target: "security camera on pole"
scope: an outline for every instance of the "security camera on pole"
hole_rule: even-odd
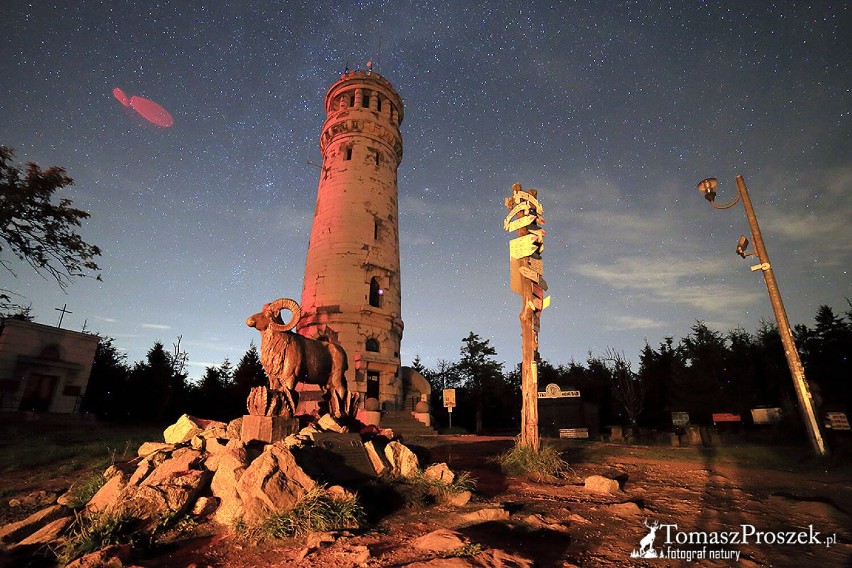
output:
[[[537,190],[523,191],[521,184],[517,183],[512,186],[512,195],[504,201],[509,212],[504,221],[504,229],[509,232],[517,230],[517,238],[510,240],[510,261],[511,289],[522,296],[522,309],[520,313],[522,344],[522,402],[521,429],[519,445],[527,447],[535,451],[539,451],[537,366],[540,359],[538,351],[538,336],[540,329],[540,312],[550,305],[550,297],[543,296],[548,287],[543,277],[543,265],[541,254],[544,248],[543,239],[546,233],[540,226],[544,224],[543,209],[537,198]]]

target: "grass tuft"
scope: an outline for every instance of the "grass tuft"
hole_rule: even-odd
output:
[[[457,475],[452,483],[446,483],[439,480],[428,478],[420,472],[416,477],[395,480],[394,485],[407,506],[422,506],[445,501],[450,497],[466,491],[472,491],[475,487],[475,481],[466,471]]]
[[[514,476],[527,475],[540,479],[554,478],[559,476],[569,468],[562,459],[557,449],[548,445],[542,446],[537,452],[527,446],[523,446],[516,442],[515,447],[493,458],[495,462],[499,464],[504,474]]]
[[[74,483],[69,490],[69,496],[67,506],[74,509],[79,509],[86,505],[97,492],[105,483],[105,479],[102,473],[97,472]]]
[[[308,492],[298,501],[293,509],[283,513],[270,515],[259,527],[250,528],[243,525],[243,535],[263,540],[276,539],[306,534],[313,531],[323,531],[359,528],[365,517],[364,511],[355,495],[344,497],[334,497],[328,494],[324,487],[317,487]]]
[[[69,537],[58,552],[57,556],[61,565],[65,565],[82,556],[115,544],[135,543],[137,538],[132,527],[133,519],[126,515],[92,514],[78,513],[71,527]]]

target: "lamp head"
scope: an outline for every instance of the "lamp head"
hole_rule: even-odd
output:
[[[745,257],[750,256],[754,253],[745,253],[749,245],[749,240],[743,235],[741,235],[737,244],[736,251],[742,258],[747,258]]]
[[[707,178],[698,183],[697,188],[704,196],[708,201],[713,202],[716,196],[716,188],[718,185],[718,180],[715,178]]]

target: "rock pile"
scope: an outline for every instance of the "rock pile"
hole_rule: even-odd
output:
[[[226,423],[184,416],[164,431],[164,442],[147,442],[141,445],[135,459],[110,466],[104,473],[105,483],[87,503],[73,503],[68,494],[59,497],[56,502],[19,522],[0,527],[0,540],[12,549],[46,544],[55,547],[65,541],[67,529],[79,514],[129,518],[140,531],[153,531],[158,525],[186,514],[199,519],[209,519],[230,529],[238,525],[255,526],[271,515],[288,512],[309,491],[324,491],[331,500],[353,496],[345,488],[329,484],[321,463],[313,456],[314,441],[332,433],[353,438],[351,445],[364,450],[363,462],[369,470],[363,473],[369,477],[406,478],[421,475],[418,457],[401,442],[389,440],[375,429],[365,429],[363,447],[357,434],[346,433],[349,429],[329,414],[277,442],[242,441],[241,418]],[[454,474],[443,464],[428,470],[428,475],[451,483]]]

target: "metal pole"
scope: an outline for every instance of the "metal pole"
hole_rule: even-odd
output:
[[[736,181],[739,194],[742,200],[751,231],[756,253],[761,264],[752,269],[760,269],[763,273],[768,292],[794,385],[801,413],[814,451],[820,456],[827,456],[827,450],[823,440],[813,406],[813,401],[792,333],[788,319],[754,211],[743,177],[738,174]]]

